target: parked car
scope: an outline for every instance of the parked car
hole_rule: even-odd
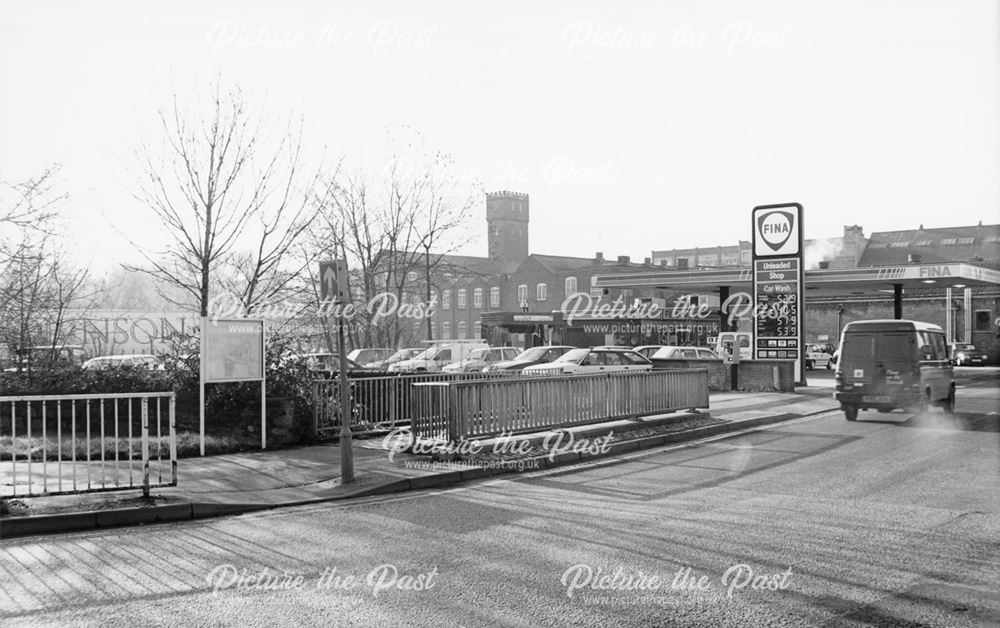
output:
[[[440,372],[444,366],[453,362],[460,361],[470,356],[471,352],[476,349],[490,348],[485,342],[477,340],[454,340],[452,341],[436,341],[429,347],[413,358],[390,365],[387,370],[391,372]]]
[[[526,375],[545,375],[586,374],[606,372],[629,371],[647,371],[652,369],[652,363],[646,358],[630,349],[608,349],[598,348],[579,348],[570,350],[549,364],[540,364],[524,368],[522,372]]]
[[[931,405],[939,405],[948,413],[953,412],[955,399],[955,383],[946,345],[944,332],[939,326],[924,322],[905,320],[871,320],[848,323],[844,328],[840,348],[840,358],[835,375],[836,385],[835,399],[839,401],[848,421],[856,421],[859,410],[872,409],[885,413],[895,409],[918,409],[925,412]]]
[[[373,362],[367,365],[367,369],[382,370],[388,369],[389,366],[396,363],[411,359],[426,350],[426,347],[417,347],[415,348],[405,348],[399,349],[393,353],[388,358]]]
[[[643,346],[636,346],[633,350],[648,359],[652,358],[652,356],[661,348],[665,345],[645,345]]]
[[[306,368],[316,376],[320,378],[332,378],[335,374],[339,374],[340,366],[340,360],[338,354],[327,352],[316,352],[304,354],[294,354],[287,359],[290,361],[301,361],[305,364]],[[349,358],[346,358],[348,371],[359,370],[363,370],[362,366]]]
[[[116,368],[127,367],[140,368],[150,370],[163,370],[164,366],[162,362],[157,356],[149,354],[127,354],[125,355],[99,356],[89,359],[82,366],[82,370],[104,370]]]
[[[496,363],[510,360],[516,357],[518,352],[516,348],[510,347],[491,347],[489,348],[473,350],[466,359],[446,365],[442,370],[446,372],[482,372],[488,366]]]
[[[821,367],[831,369],[835,364],[834,356],[835,350],[832,345],[826,344],[811,344],[806,347],[805,363],[806,369],[810,370]]]
[[[678,346],[662,346],[652,355],[652,359],[698,360],[720,360],[721,358],[716,353],[709,349],[700,347]]]
[[[42,345],[15,349],[11,367],[5,368],[4,372],[15,372],[54,366],[65,366],[80,367],[84,361],[84,351],[81,345]]]
[[[546,364],[553,361],[570,350],[575,348],[571,346],[555,345],[548,346],[539,346],[530,348],[523,351],[511,360],[499,362],[486,367],[485,371],[505,370],[506,371],[520,371],[527,367],[542,364]]]
[[[360,349],[355,349],[348,353],[347,357],[362,366],[368,368],[374,363],[387,359],[395,353],[394,349],[384,348],[362,348]]]
[[[977,348],[975,344],[971,343],[949,343],[949,354],[952,364],[959,366],[981,366],[987,363],[988,359],[988,355],[983,351]]]

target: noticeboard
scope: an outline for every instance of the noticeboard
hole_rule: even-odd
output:
[[[236,320],[207,320],[203,326],[202,337],[202,358],[204,365],[204,381],[210,383],[246,381],[261,381],[264,377],[263,343],[264,339],[264,322],[260,320],[234,319]]]

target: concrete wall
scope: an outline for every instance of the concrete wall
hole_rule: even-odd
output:
[[[770,361],[759,360],[739,362],[737,376],[738,390],[748,392],[773,391],[794,392],[794,370],[793,363],[785,361]],[[709,391],[728,391],[732,389],[731,376],[731,366],[718,361],[653,359],[654,370],[667,369],[704,368],[708,371]],[[774,385],[774,368],[778,368],[778,387]]]

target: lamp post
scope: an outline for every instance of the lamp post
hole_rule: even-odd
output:
[[[838,334],[837,341],[838,347],[841,340],[843,324],[842,321],[844,308],[843,303],[837,303],[838,327]]]

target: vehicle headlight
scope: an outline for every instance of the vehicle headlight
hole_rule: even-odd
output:
[[[959,352],[958,354],[958,358],[963,359],[966,357],[965,353],[963,352]]]

